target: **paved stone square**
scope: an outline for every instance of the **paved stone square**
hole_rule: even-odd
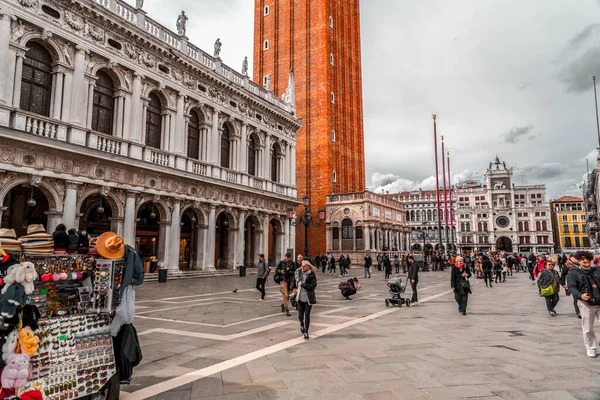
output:
[[[281,294],[270,276],[266,302],[260,302],[253,275],[243,278],[228,276],[145,284],[136,291],[136,327],[140,336],[144,359],[135,370],[132,385],[122,387],[122,399],[342,399],[600,399],[600,359],[588,359],[585,354],[579,321],[574,314],[571,297],[562,296],[554,319],[548,316],[544,302],[524,273],[517,273],[505,283],[487,289],[481,280],[472,279],[474,293],[470,298],[467,316],[459,315],[449,287],[449,272],[421,272],[420,303],[409,308],[385,308],[387,287],[381,273],[375,272],[372,279],[361,279],[363,289],[351,301],[343,300],[337,287],[342,278],[318,274],[317,305],[312,309],[311,340],[301,338],[296,312],[289,318],[280,312]],[[352,269],[360,279],[363,269]]]

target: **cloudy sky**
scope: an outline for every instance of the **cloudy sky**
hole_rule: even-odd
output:
[[[396,191],[435,187],[431,113],[438,114],[438,134],[444,134],[452,156],[453,181],[482,177],[488,164],[497,155],[515,170],[515,183],[547,184],[550,197],[580,193],[578,186],[586,169],[586,156],[594,166],[597,140],[592,78],[596,73],[600,81],[600,0],[419,0],[361,0],[361,14],[367,183],[369,187]],[[240,69],[243,57],[247,55],[252,63],[253,0],[146,0],[145,8],[150,16],[174,30],[177,16],[182,9],[189,15],[188,34],[190,41],[209,51],[218,36],[223,43],[221,56],[226,64]]]

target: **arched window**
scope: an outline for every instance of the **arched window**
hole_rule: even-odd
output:
[[[433,220],[436,221],[437,221],[437,210],[433,210]]]
[[[478,223],[477,227],[478,226],[477,230],[479,231],[483,231],[483,224],[482,222],[478,222]]]
[[[529,222],[525,221],[527,222],[524,222],[524,229],[522,230],[526,231],[529,231]]]
[[[92,130],[109,135],[113,134],[114,97],[114,83],[110,76],[105,72],[98,70],[96,84],[94,88],[93,99],[92,122]]]
[[[406,221],[411,221],[410,216],[410,212],[408,211],[406,211]]]
[[[221,155],[220,166],[226,168],[230,168],[230,134],[228,124],[224,124],[221,136]]]
[[[192,111],[188,124],[188,133],[187,152],[187,156],[193,159],[199,160],[199,153],[200,131],[200,120],[196,111]]]
[[[427,221],[432,221],[432,212],[431,210],[427,210]]]
[[[161,113],[162,105],[160,100],[156,93],[150,93],[149,100],[146,112],[146,145],[154,148],[161,149],[162,118]]]
[[[276,145],[275,144],[271,150],[271,180],[274,182],[278,182],[279,173],[278,168],[278,158],[279,154],[278,149]]]
[[[417,210],[416,213],[416,221],[419,222],[421,221],[421,214],[420,210]]]
[[[541,229],[541,225],[540,221],[536,221],[536,231],[540,231]]]
[[[353,239],[354,235],[353,234],[353,227],[352,220],[351,220],[347,218],[342,221],[342,239]]]
[[[542,229],[543,231],[547,231],[548,229],[547,225],[547,221],[542,221]]]
[[[256,176],[256,143],[254,137],[255,136],[251,136],[248,142],[248,171],[249,175]]]
[[[470,226],[470,222],[466,222],[465,225],[466,230],[468,233],[471,229]]]
[[[519,231],[523,231],[523,223],[524,222],[520,221],[518,223],[518,229]]]
[[[410,216],[411,216],[410,220],[414,222],[415,220],[416,222],[415,211],[413,210],[410,211]]]
[[[483,230],[487,232],[488,230],[488,224],[487,222],[483,222]]]
[[[29,49],[26,53],[23,61],[21,87],[20,109],[45,116],[50,116],[50,109],[52,86],[52,56],[42,45],[35,43],[28,43]]]

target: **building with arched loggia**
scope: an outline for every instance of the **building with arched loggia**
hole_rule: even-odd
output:
[[[328,253],[350,255],[353,263],[361,263],[367,251],[374,253],[387,249],[392,252],[408,251],[410,246],[409,241],[409,229],[406,225],[404,204],[388,196],[367,191],[354,193],[334,194],[327,196],[325,221],[327,236],[326,248]]]
[[[28,1],[3,2],[0,17],[0,205],[0,228],[13,228],[22,236],[28,225],[42,223],[50,234],[59,223],[97,235],[111,229],[137,248],[142,258],[156,257],[171,269],[182,267],[211,270],[255,263],[260,252],[273,263],[280,259],[295,237],[285,210],[297,205],[295,166],[296,133],[301,125],[295,116],[294,98],[284,101],[252,82],[246,74],[241,74],[189,42],[186,36],[177,34],[154,21],[144,11],[121,0]]]

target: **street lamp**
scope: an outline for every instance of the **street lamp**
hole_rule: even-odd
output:
[[[304,256],[308,258],[308,229],[311,224],[314,227],[320,227],[325,219],[325,208],[318,209],[318,214],[319,222],[315,222],[312,215],[310,208],[310,196],[304,196],[302,200],[305,209],[304,213],[297,217],[297,221],[292,221],[294,214],[294,210],[291,206],[287,208],[287,215],[291,226],[297,226],[300,222],[305,228],[305,237]]]

